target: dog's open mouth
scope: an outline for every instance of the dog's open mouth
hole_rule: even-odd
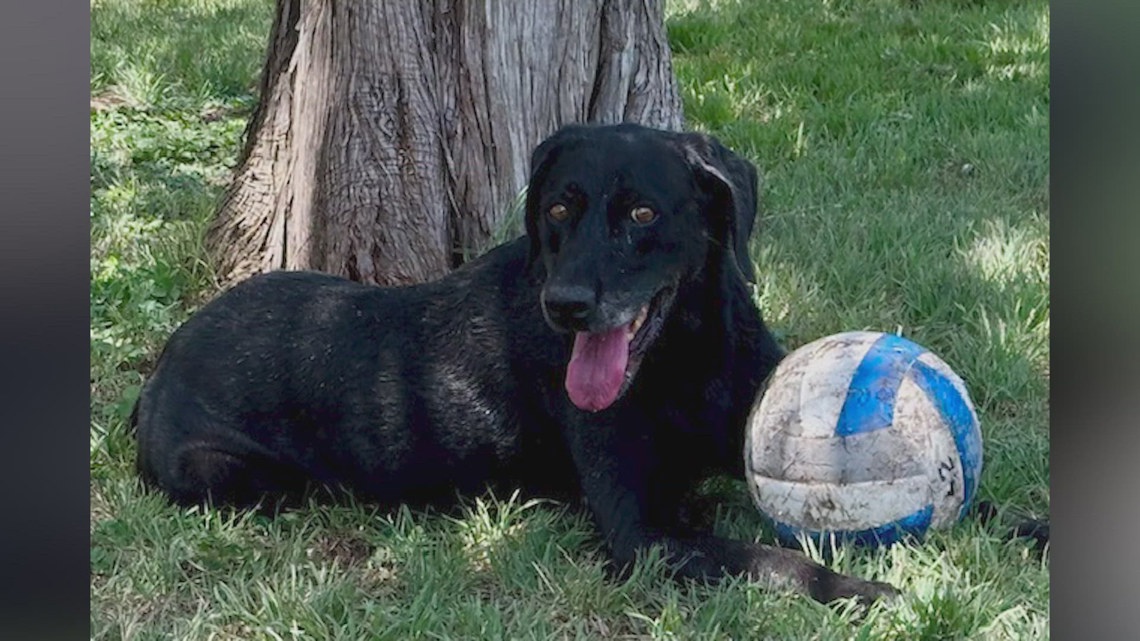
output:
[[[646,351],[660,331],[673,296],[673,288],[667,288],[656,295],[629,321],[611,329],[593,333],[576,332],[566,376],[566,387],[570,400],[580,409],[597,412],[610,406],[630,385]]]

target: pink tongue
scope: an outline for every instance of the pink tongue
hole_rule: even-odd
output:
[[[570,400],[581,410],[598,411],[607,407],[615,401],[622,385],[629,356],[627,327],[623,325],[610,331],[591,334],[583,332],[576,333],[571,359],[567,368],[566,387]]]

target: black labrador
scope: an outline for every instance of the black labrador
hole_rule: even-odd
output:
[[[564,127],[534,150],[522,239],[502,245],[434,283],[383,289],[317,273],[277,272],[252,278],[212,301],[173,334],[135,408],[141,475],[176,501],[249,505],[303,490],[308,483],[347,487],[366,499],[382,502],[433,501],[503,483],[533,492],[583,497],[617,566],[626,568],[640,550],[659,545],[678,576],[710,580],[737,574],[798,590],[824,602],[843,597],[871,600],[896,593],[892,586],[837,574],[792,550],[721,538],[690,528],[678,517],[683,495],[705,476],[724,472],[743,479],[743,428],[761,383],[783,355],[749,293],[754,274],[747,248],[756,215],[758,179],[755,167],[708,136],[625,125]]]

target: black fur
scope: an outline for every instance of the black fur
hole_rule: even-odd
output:
[[[243,506],[299,491],[309,482],[347,486],[363,497],[380,502],[431,501],[497,484],[584,498],[615,561],[626,567],[640,550],[659,544],[680,576],[707,579],[743,574],[797,589],[823,601],[850,596],[870,599],[895,593],[890,586],[833,573],[793,551],[715,537],[687,529],[678,517],[682,496],[704,477],[722,472],[742,478],[743,424],[760,383],[782,356],[749,293],[753,269],[747,249],[756,214],[757,173],[751,165],[709,137],[622,125],[564,128],[535,150],[526,211],[527,237],[501,246],[436,282],[387,290],[317,273],[271,273],[245,281],[206,306],[172,336],[141,396],[137,410],[140,472],[149,481],[183,504],[211,500]],[[596,411],[579,409],[567,398],[566,379],[575,331],[599,332],[625,324],[646,308],[648,317],[634,342],[619,397]],[[648,207],[658,215],[648,224],[630,219],[634,207]],[[547,214],[555,203],[567,208],[564,221]]]

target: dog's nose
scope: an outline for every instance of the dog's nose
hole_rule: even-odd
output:
[[[558,328],[580,330],[584,329],[596,306],[596,297],[593,289],[577,285],[552,285],[547,287],[543,300],[544,307],[549,321]]]

